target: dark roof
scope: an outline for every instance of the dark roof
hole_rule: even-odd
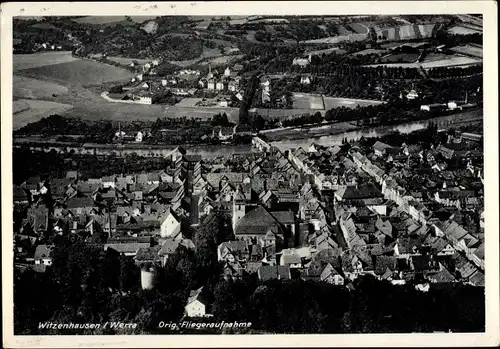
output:
[[[161,247],[159,245],[155,245],[157,246],[139,248],[137,251],[135,258],[136,261],[151,261],[155,262],[160,260],[159,254],[158,253]]]
[[[398,270],[397,269],[397,262],[396,257],[392,256],[377,255],[379,256],[375,256],[375,273],[380,275],[385,273],[388,269],[392,271]]]
[[[47,258],[51,257],[51,254],[54,248],[54,246],[44,245],[40,245],[36,247],[36,248],[34,256],[35,260],[41,259],[43,258]]]
[[[434,271],[439,270],[439,264],[432,256],[426,255],[422,255],[418,256],[412,256],[411,258],[415,272],[417,272]]]
[[[69,209],[76,208],[83,208],[94,207],[94,200],[90,197],[74,197],[69,199],[66,203],[66,207]]]
[[[275,229],[275,232],[277,232],[278,222],[268,211],[261,206],[257,206],[256,208],[246,214],[237,224],[235,231],[235,235],[250,234],[266,234],[269,229]]]
[[[284,225],[291,224],[295,223],[295,218],[293,212],[289,211],[274,211],[269,213],[279,222]]]
[[[289,266],[261,266],[258,270],[258,276],[261,281],[266,281],[272,279],[278,279],[278,274],[280,279],[290,279],[291,275]]]

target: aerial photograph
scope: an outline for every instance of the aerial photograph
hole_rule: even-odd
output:
[[[18,16],[13,18],[12,146],[14,274],[14,335],[279,334],[447,333],[485,333],[485,272],[483,106],[483,15],[471,14],[380,15],[112,16]]]

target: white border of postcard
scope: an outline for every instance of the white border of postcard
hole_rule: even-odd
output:
[[[235,347],[344,346],[480,346],[499,346],[499,279],[498,168],[498,73],[497,4],[493,1],[352,1],[248,2],[229,1],[225,2],[185,2],[181,3],[127,2],[120,3],[90,2],[52,3],[48,2],[14,3],[2,3],[1,8],[1,55],[2,77],[1,81],[2,101],[1,133],[2,137],[2,173],[3,319],[3,345],[8,348],[35,347]],[[12,24],[12,16],[91,15],[247,15],[307,15],[342,14],[346,15],[379,14],[444,14],[448,13],[483,14],[484,32],[484,122],[485,156],[484,173],[486,182],[485,199],[486,263],[486,332],[474,334],[383,334],[313,335],[192,335],[116,336],[13,336],[13,286],[12,213]]]

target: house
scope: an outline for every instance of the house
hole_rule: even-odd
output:
[[[34,256],[35,264],[37,265],[39,264],[49,266],[52,264],[52,253],[55,247],[51,245],[47,245],[43,244],[45,245],[39,245],[36,247]]]
[[[138,142],[142,142],[144,134],[140,131],[136,134],[135,139],[135,141]]]
[[[29,197],[27,190],[26,192],[22,187],[18,186],[14,186],[13,189],[13,200],[14,204],[28,204],[30,199],[30,195]]]
[[[161,262],[161,258],[159,254],[161,248],[160,244],[152,247],[142,247],[138,249],[134,258],[136,264],[140,266],[148,264],[153,265],[159,265]]]
[[[393,147],[389,145],[379,141],[378,141],[373,145],[373,149],[376,155],[379,156],[384,156],[387,152],[388,149],[392,149]]]
[[[171,256],[175,254],[177,250],[180,245],[182,240],[171,238],[166,238],[162,244],[161,243],[161,247],[158,252],[158,256],[159,256],[161,260],[162,266],[165,266],[166,262]]]
[[[345,278],[344,280],[344,278],[341,274],[331,263],[327,263],[323,269],[320,276],[320,281],[335,285],[344,285]]]
[[[424,105],[421,105],[420,110],[423,111],[431,112],[432,111],[441,111],[445,109],[446,107],[447,106],[442,104],[436,103],[432,104]]]
[[[207,306],[208,306],[206,298],[203,293],[203,287],[196,290],[191,290],[187,303],[185,307],[185,315],[190,318],[197,317],[206,317],[211,315],[207,313]]]
[[[224,76],[228,77],[231,76],[231,72],[229,67],[227,67],[224,72]]]
[[[224,242],[219,245],[217,249],[218,260],[219,262],[224,261],[230,262],[232,263],[240,261],[244,261],[248,260],[249,256],[249,249],[245,241],[227,241],[229,242]]]
[[[215,89],[220,91],[223,90],[224,90],[224,82],[222,81],[217,81],[215,87]]]
[[[293,65],[297,65],[303,67],[304,67],[310,64],[312,56],[310,55],[309,54],[308,58],[297,57],[293,59],[292,64]]]
[[[112,250],[119,254],[122,254],[126,256],[132,257],[136,256],[138,251],[142,248],[146,249],[151,247],[151,241],[142,241],[136,238],[115,242],[112,240],[108,240],[108,243],[104,245],[104,251]]]
[[[263,282],[273,279],[287,280],[291,278],[291,271],[289,266],[264,265],[258,268],[257,274],[260,281]]]
[[[180,239],[182,238],[181,231],[181,221],[177,214],[170,208],[163,216],[160,220],[160,235],[163,239],[168,237]]]
[[[66,177],[65,177],[66,179],[77,180],[78,178],[78,171],[67,171],[66,173]]]
[[[66,208],[72,212],[77,215],[84,214],[90,214],[92,211],[96,206],[92,197],[71,197],[73,198],[69,198],[66,202]]]
[[[283,266],[289,266],[291,270],[292,269],[297,269],[302,267],[302,261],[300,255],[296,253],[295,249],[285,249],[281,251],[280,265]]]
[[[406,95],[406,97],[407,99],[411,100],[415,99],[419,97],[418,93],[413,89]]]
[[[447,103],[447,106],[449,110],[462,109],[463,106],[467,104],[467,102],[465,101],[451,101]]]
[[[311,77],[309,76],[301,76],[301,78],[300,83],[306,85],[312,84],[311,83]]]

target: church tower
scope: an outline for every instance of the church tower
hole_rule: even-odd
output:
[[[232,217],[232,224],[233,232],[235,232],[236,226],[239,221],[244,217],[246,212],[246,208],[245,204],[246,200],[245,198],[240,191],[240,190],[239,186],[236,193],[233,198]]]

